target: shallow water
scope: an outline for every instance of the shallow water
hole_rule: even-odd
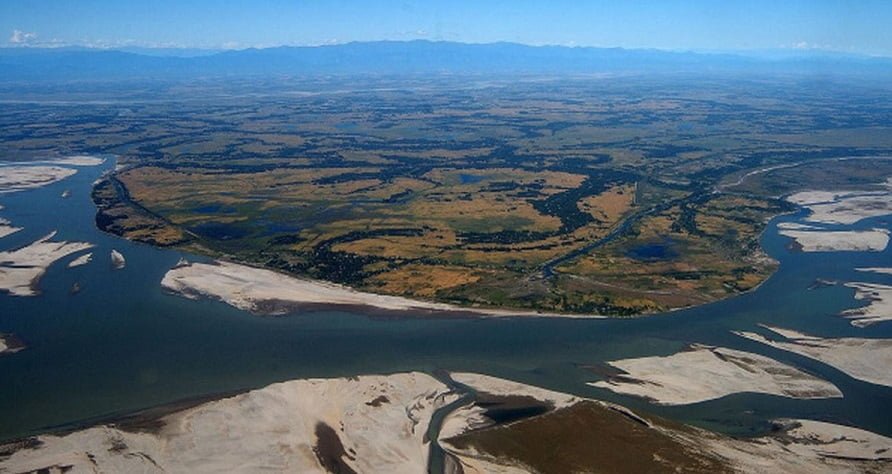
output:
[[[202,395],[256,387],[287,379],[438,369],[481,372],[577,394],[618,402],[634,408],[733,434],[757,434],[767,429],[766,420],[776,417],[809,417],[849,424],[892,436],[892,389],[857,381],[821,363],[737,337],[730,330],[757,330],[757,323],[766,323],[821,336],[892,337],[892,322],[859,330],[835,314],[861,304],[852,298],[853,290],[837,286],[808,290],[816,279],[892,283],[892,276],[855,272],[855,267],[892,265],[892,250],[879,253],[791,253],[785,249],[787,239],[776,234],[776,222],[801,219],[802,214],[775,219],[762,240],[767,251],[782,262],[780,270],[755,292],[695,309],[631,320],[495,319],[374,319],[362,314],[337,311],[315,311],[274,318],[253,316],[212,300],[193,301],[163,293],[159,280],[183,255],[192,260],[203,260],[177,251],[157,249],[101,233],[93,224],[95,209],[89,197],[91,182],[112,165],[111,160],[101,167],[83,168],[72,177],[44,188],[0,196],[0,215],[25,230],[0,239],[0,249],[16,248],[57,229],[57,239],[95,243],[93,263],[69,270],[65,265],[78,254],[64,258],[51,267],[40,283],[42,295],[26,299],[0,295],[0,332],[13,332],[29,345],[25,351],[0,357],[0,440]],[[598,379],[585,365],[621,358],[672,353],[692,341],[756,352],[792,364],[836,383],[845,395],[844,399],[807,401],[744,393],[687,407],[660,407],[583,384]],[[124,270],[113,270],[108,256],[112,248],[123,253],[128,263]],[[892,227],[889,218],[866,220],[854,227]],[[77,281],[83,290],[71,296],[69,289]],[[73,191],[68,199],[60,198],[65,188]]]

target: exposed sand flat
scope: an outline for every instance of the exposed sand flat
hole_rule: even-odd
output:
[[[832,384],[790,366],[760,355],[724,348],[694,344],[689,349],[666,357],[647,357],[612,361],[607,364],[623,372],[606,380],[590,383],[590,385],[619,393],[643,397],[664,405],[678,405],[696,403],[742,392],[756,392],[802,399],[831,398],[842,397],[842,393]]]
[[[747,440],[741,440],[705,433],[699,443],[702,448],[725,458],[741,473],[788,473],[792,474],[888,472],[892,458],[892,439],[871,432],[851,427],[806,419],[785,419],[774,421],[782,429],[776,435]],[[687,434],[679,435],[686,438]]]
[[[165,274],[161,284],[167,290],[188,298],[195,299],[202,296],[215,298],[240,309],[259,314],[283,314],[302,305],[331,305],[362,306],[391,311],[415,310],[437,312],[453,312],[470,313],[489,316],[537,316],[592,317],[598,316],[561,315],[533,312],[463,307],[448,304],[419,301],[401,297],[360,292],[341,285],[293,277],[272,271],[229,262],[219,261],[212,264],[185,262],[177,265]]]
[[[789,450],[801,455],[816,453],[823,456],[853,459],[864,459],[869,460],[892,459],[892,439],[861,429],[818,421],[797,419],[779,421],[789,427],[785,432],[785,436],[796,442],[789,444]]]
[[[12,226],[10,222],[6,219],[0,218],[0,238],[10,235],[23,229],[21,228]]]
[[[892,275],[892,267],[887,268],[879,267],[868,267],[864,268],[857,268],[858,271],[873,273]]]
[[[31,166],[9,165],[2,165],[0,168],[0,194],[13,192],[36,188],[54,183],[70,176],[78,172],[74,169],[55,166]]]
[[[850,319],[853,326],[864,327],[881,322],[892,320],[892,286],[887,285],[868,283],[853,282],[844,284],[847,287],[855,289],[855,299],[870,301],[869,305],[864,307],[850,310],[843,312],[842,316]]]
[[[86,155],[77,155],[56,159],[50,160],[51,163],[55,164],[71,166],[97,166],[105,162],[105,159]]]
[[[781,336],[787,340],[773,340],[756,333],[740,331],[734,331],[738,335],[774,347],[812,358],[835,368],[854,378],[879,385],[892,386],[892,339],[842,338],[822,338],[808,335],[791,330],[762,325],[765,328]]]
[[[74,259],[67,264],[68,268],[72,268],[85,265],[91,262],[93,254],[91,251]]]
[[[123,255],[118,251],[113,249],[110,253],[111,262],[113,267],[116,269],[123,269],[126,265],[126,261]]]
[[[811,213],[806,219],[807,221],[831,224],[853,224],[867,218],[892,214],[892,191],[858,191],[854,190],[833,192],[823,191],[807,191],[794,194],[788,197],[789,201],[809,209]]]
[[[68,255],[93,247],[91,243],[77,242],[65,242],[51,241],[57,232],[53,232],[27,246],[14,250],[0,252],[0,291],[5,291],[15,296],[32,296],[37,294],[36,286],[40,278],[52,263]]]
[[[426,472],[429,447],[424,437],[433,411],[456,398],[446,386],[430,376],[418,372],[384,376],[363,376],[346,379],[322,379],[298,380],[275,384],[237,396],[207,403],[163,417],[157,430],[135,432],[112,426],[93,427],[63,436],[40,435],[41,446],[31,449],[20,449],[0,463],[0,471],[26,472],[72,465],[73,472],[314,472],[417,473]]]
[[[782,222],[777,225],[777,228],[783,230],[820,230],[823,228],[816,226],[793,222]]]
[[[872,251],[877,252],[885,250],[889,241],[889,232],[884,229],[876,229],[864,231],[834,231],[812,230],[798,230],[780,229],[779,234],[792,238],[800,245],[802,250],[806,252],[851,251]]]

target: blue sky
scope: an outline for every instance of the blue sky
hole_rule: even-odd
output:
[[[58,45],[234,48],[339,43],[352,41],[425,39],[470,42],[510,41],[519,43],[687,50],[820,49],[868,54],[892,56],[892,1],[861,0],[685,1],[616,0],[612,1],[507,1],[467,0],[436,1],[242,0],[0,0],[0,38],[0,45]]]

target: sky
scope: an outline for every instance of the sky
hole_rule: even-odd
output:
[[[504,41],[536,45],[558,45],[706,51],[789,49],[818,49],[870,55],[892,56],[892,0],[686,0],[543,1],[433,0],[426,1],[342,0],[0,0],[0,42],[0,46],[160,47],[234,49],[288,45],[319,45],[354,41],[423,39],[482,43]]]

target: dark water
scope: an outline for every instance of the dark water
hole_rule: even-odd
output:
[[[671,239],[667,239],[659,242],[654,242],[634,247],[627,252],[627,256],[636,260],[643,261],[650,261],[670,259],[678,256],[678,254],[673,248],[673,243]]]
[[[790,253],[772,225],[763,240],[767,250],[783,262],[779,271],[755,292],[718,303],[659,316],[628,320],[498,319],[372,319],[364,315],[334,311],[317,311],[276,318],[256,317],[214,301],[192,301],[163,293],[158,282],[183,254],[131,243],[97,231],[93,225],[94,209],[89,197],[90,185],[108,165],[82,169],[77,175],[45,188],[0,196],[1,216],[26,229],[0,240],[2,250],[24,245],[58,228],[58,240],[94,242],[94,261],[88,265],[72,269],[64,267],[75,255],[63,259],[51,267],[40,283],[42,296],[29,298],[0,296],[0,332],[13,332],[29,345],[25,351],[0,357],[0,440],[195,396],[261,386],[285,379],[440,369],[481,372],[581,395],[614,401],[642,410],[734,434],[754,434],[766,429],[766,420],[775,417],[803,417],[842,422],[892,436],[892,389],[859,382],[823,364],[737,337],[730,330],[756,330],[760,322],[823,336],[892,337],[892,322],[858,330],[835,314],[861,304],[852,299],[853,291],[839,286],[808,290],[816,278],[892,283],[891,277],[858,272],[854,268],[892,264],[892,253]],[[806,401],[764,395],[742,394],[686,407],[660,407],[584,385],[599,378],[583,366],[619,358],[672,353],[690,342],[713,344],[760,353],[797,366],[832,381],[845,393],[845,399]],[[112,270],[108,254],[114,247],[128,259],[125,270]],[[858,227],[892,227],[887,219],[864,221]],[[83,288],[75,296],[68,293],[75,281]],[[67,200],[59,196],[65,188],[73,191]],[[795,220],[798,216],[786,216],[775,220]]]

